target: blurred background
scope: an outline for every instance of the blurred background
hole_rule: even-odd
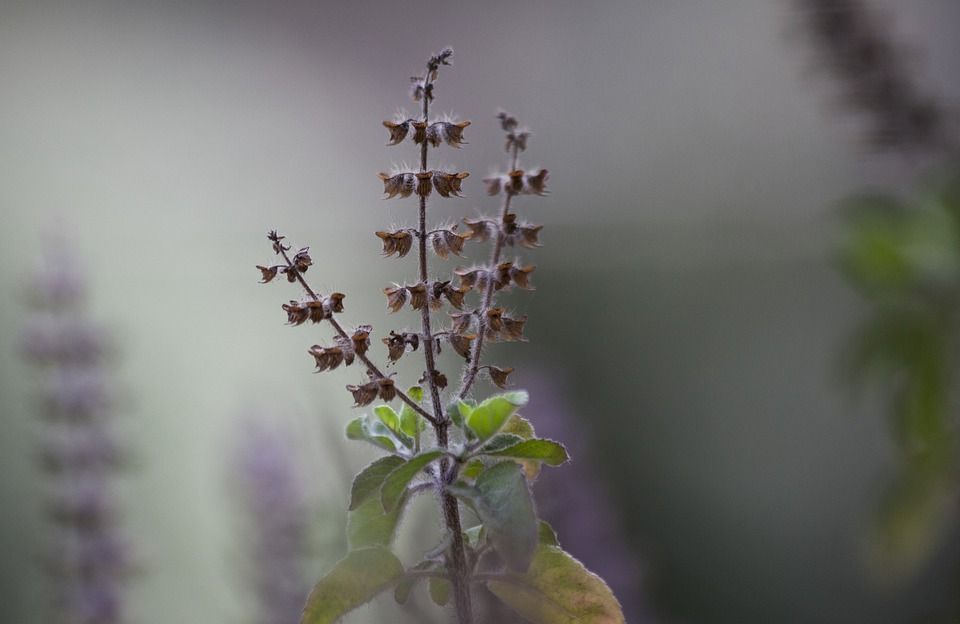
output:
[[[895,460],[881,400],[853,398],[838,372],[839,353],[866,307],[829,262],[837,200],[863,188],[908,189],[918,170],[906,160],[864,151],[856,117],[839,115],[791,4],[784,0],[434,3],[354,2],[4,1],[0,6],[0,351],[0,553],[0,621],[40,623],[48,591],[36,558],[45,543],[44,481],[36,467],[35,371],[17,356],[18,336],[29,315],[23,292],[45,253],[39,232],[50,227],[66,234],[90,285],[89,314],[110,328],[121,348],[115,375],[136,461],[122,481],[125,526],[143,552],[142,574],[130,585],[129,608],[137,622],[249,622],[243,520],[231,457],[254,412],[296,434],[311,500],[328,502],[315,516],[313,574],[343,554],[339,534],[349,477],[375,454],[340,445],[342,427],[354,414],[342,385],[360,380],[356,368],[315,377],[306,348],[329,337],[323,328],[286,328],[280,304],[300,295],[285,282],[261,286],[255,265],[272,261],[266,231],[275,228],[312,252],[314,285],[347,293],[345,318],[385,333],[414,319],[387,317],[380,288],[413,274],[412,263],[382,259],[374,231],[412,223],[411,202],[383,202],[377,173],[417,156],[409,144],[389,148],[382,122],[403,107],[412,110],[407,81],[445,44],[455,48],[454,67],[441,73],[432,110],[472,120],[464,150],[440,149],[442,162],[469,173],[462,200],[435,201],[433,211],[449,221],[497,210],[481,179],[505,166],[496,108],[503,106],[534,131],[522,163],[549,168],[551,197],[519,200],[517,213],[544,226],[541,249],[521,254],[537,267],[534,293],[514,293],[507,306],[529,317],[525,344],[506,344],[492,352],[497,362],[518,367],[510,381],[534,392],[528,414],[551,423],[575,452],[574,463],[555,472],[579,470],[601,523],[617,544],[574,548],[578,536],[560,531],[561,541],[593,568],[589,554],[608,547],[620,571],[618,591],[636,620],[691,623],[906,622],[956,609],[960,542],[955,533],[913,574],[893,580],[864,561],[865,534]],[[947,102],[960,102],[960,5],[953,0],[879,1],[898,37],[915,45],[915,76]],[[549,484],[544,476],[539,505],[550,510]]]

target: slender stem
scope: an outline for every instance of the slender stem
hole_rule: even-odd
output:
[[[453,495],[442,489],[440,495],[443,518],[452,539],[447,562],[447,566],[451,581],[458,624],[474,624],[473,609],[468,567],[458,502]],[[421,309],[422,331],[424,342],[424,356],[427,369],[426,376],[435,417],[432,421],[438,446],[445,449],[449,446],[449,421],[442,411],[440,395],[433,373],[436,369],[429,304]],[[426,196],[420,196],[418,216],[419,278],[425,286],[428,282],[427,247]],[[453,481],[456,475],[449,458],[445,456],[440,460],[440,471],[439,488]],[[428,67],[424,82],[422,121],[428,123],[431,71]],[[421,146],[420,173],[426,172],[428,163],[428,142],[424,141]]]
[[[321,299],[305,280],[300,272],[296,270],[286,251],[280,246],[279,251],[287,265],[289,270],[293,270],[297,279],[310,298],[314,301],[320,301]],[[433,424],[437,424],[437,419],[401,390],[396,388],[398,397],[407,404],[416,412]],[[355,354],[364,364],[373,375],[380,379],[386,379],[387,377],[366,354]],[[327,318],[339,336],[349,340],[349,336],[336,319],[331,316]]]
[[[487,327],[487,313],[492,307],[494,298],[495,288],[492,276],[488,275],[478,319],[478,335],[472,349],[469,366],[465,368],[461,381],[461,387],[457,394],[458,398],[463,399],[468,395],[479,373],[483,345]],[[501,209],[500,224],[488,266],[491,271],[499,265],[505,237],[503,229],[503,224],[509,212],[512,195],[504,189],[504,198]],[[517,168],[519,146],[514,142],[512,147],[509,171],[513,171]]]

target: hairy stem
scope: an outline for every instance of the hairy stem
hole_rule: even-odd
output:
[[[444,456],[440,461],[440,496],[444,523],[452,538],[447,564],[453,590],[456,615],[458,624],[474,624],[473,609],[468,567],[458,502],[445,488],[456,476],[448,457]],[[424,356],[427,369],[425,377],[429,386],[434,419],[432,419],[437,443],[440,448],[447,449],[449,445],[449,421],[443,412],[440,399],[440,392],[433,374],[436,369],[434,347],[431,328],[430,306],[426,305],[421,309],[422,333],[424,341]],[[427,247],[426,196],[420,196],[418,216],[419,278],[422,284],[428,284]],[[431,75],[429,67],[425,78],[422,117],[424,124],[428,122]],[[428,141],[424,141],[421,146],[420,173],[426,172],[428,163]]]
[[[293,271],[298,281],[313,301],[320,301],[321,299],[305,280],[300,272],[296,270],[286,251],[280,246],[279,251],[287,265],[288,269]],[[424,409],[404,392],[397,388],[398,397],[435,426],[437,422],[435,417]],[[366,354],[357,353],[356,356],[361,360],[371,373],[380,379],[386,379],[387,377]],[[332,317],[327,318],[339,336],[349,340],[349,336],[336,319]]]
[[[495,286],[492,279],[488,279],[484,293],[478,319],[478,334],[472,350],[469,365],[464,369],[460,389],[457,394],[459,399],[464,399],[469,393],[476,379],[480,369],[480,363],[487,326],[487,312],[492,308],[495,290]],[[499,264],[504,242],[503,224],[509,211],[512,195],[505,191],[500,216],[501,226],[498,231],[488,266],[491,270]],[[511,152],[510,167],[509,171],[514,171],[517,167],[519,147],[514,143]]]

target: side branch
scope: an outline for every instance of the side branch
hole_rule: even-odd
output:
[[[283,258],[289,271],[293,271],[295,277],[309,297],[314,301],[320,302],[321,299],[307,282],[299,270],[297,270],[283,245],[276,241],[275,248]],[[399,398],[413,409],[417,413],[433,424],[437,424],[437,419],[409,397],[406,393],[398,388],[396,391]],[[387,377],[366,354],[357,353],[356,355],[377,379],[387,379]],[[337,334],[349,341],[349,335],[333,316],[326,318],[333,327]]]

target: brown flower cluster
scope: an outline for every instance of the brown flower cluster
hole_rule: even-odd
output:
[[[544,226],[523,222],[518,223],[515,214],[506,214],[500,222],[489,219],[474,219],[464,218],[463,222],[469,227],[472,240],[479,242],[484,242],[494,236],[501,235],[504,243],[509,246],[521,246],[525,248],[532,248],[539,247],[538,235]]]
[[[292,300],[280,307],[287,313],[287,324],[298,326],[308,321],[316,323],[332,318],[333,314],[342,312],[344,308],[342,303],[345,295],[341,293],[333,293],[323,299],[311,299],[304,301]]]
[[[408,302],[414,310],[421,310],[426,306],[432,311],[437,311],[441,309],[445,298],[451,306],[459,310],[463,309],[465,295],[473,288],[463,284],[458,288],[452,286],[451,281],[436,281],[429,284],[422,283],[411,285],[396,285],[382,290],[387,298],[387,306],[391,309],[391,313],[399,312]]]
[[[470,174],[463,172],[448,172],[437,170],[422,172],[402,172],[391,174],[381,172],[377,175],[384,182],[384,191],[387,195],[386,200],[395,197],[405,198],[414,193],[422,197],[428,197],[434,189],[441,197],[460,197],[462,181]]]
[[[439,147],[442,143],[458,149],[467,142],[463,140],[463,130],[470,125],[470,121],[457,122],[445,121],[436,121],[429,124],[410,119],[399,122],[384,121],[383,125],[387,128],[390,134],[390,142],[386,145],[391,146],[401,143],[406,137],[411,129],[413,130],[412,138],[415,144],[420,144],[427,142],[434,147]]]
[[[547,169],[541,169],[536,173],[529,173],[519,169],[507,173],[484,179],[488,195],[498,195],[501,191],[509,195],[530,194],[542,196],[547,194],[545,183],[548,177]]]
[[[494,289],[498,291],[508,288],[512,283],[521,289],[530,290],[534,289],[529,280],[529,276],[537,267],[533,265],[522,267],[516,265],[512,262],[503,262],[492,268],[482,267],[473,267],[469,268],[457,267],[453,272],[460,278],[461,288],[476,288],[482,291],[487,288],[488,283],[492,283]]]

